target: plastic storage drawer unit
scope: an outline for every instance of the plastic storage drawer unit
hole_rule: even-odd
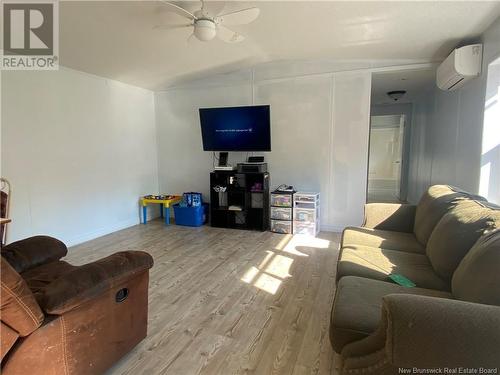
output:
[[[271,206],[280,207],[292,207],[293,200],[292,195],[293,194],[280,194],[272,193],[271,196]]]
[[[271,207],[271,219],[284,220],[292,220],[292,208],[291,208]]]
[[[294,234],[302,234],[307,235],[314,236],[316,235],[318,231],[315,223],[295,222],[294,223]]]
[[[271,231],[279,233],[290,234],[292,233],[292,221],[271,220]]]
[[[293,230],[294,234],[301,234],[313,236],[317,235],[319,233],[320,225],[320,197],[319,193],[297,192],[294,196],[294,219]]]
[[[315,214],[316,210],[315,209],[311,209],[295,208],[294,213],[294,220],[304,222],[310,222],[314,223],[316,220]]]
[[[272,232],[280,233],[293,234],[293,191],[288,192],[276,190],[271,193],[271,205],[270,209],[271,229]]]

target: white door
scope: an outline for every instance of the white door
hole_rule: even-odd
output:
[[[401,196],[401,181],[402,159],[404,128],[405,120],[404,115],[389,115],[385,116],[371,116],[370,140],[369,161],[368,192],[368,200],[372,202],[396,202],[400,200]]]

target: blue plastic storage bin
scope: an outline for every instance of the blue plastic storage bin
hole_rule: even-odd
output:
[[[179,225],[197,227],[202,226],[207,221],[208,205],[209,204],[203,203],[203,205],[195,207],[182,207],[178,204],[173,206],[174,210],[175,224]]]

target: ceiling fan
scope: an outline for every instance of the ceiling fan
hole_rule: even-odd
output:
[[[209,41],[217,37],[225,42],[232,43],[240,42],[244,40],[244,36],[228,28],[222,24],[233,25],[242,25],[251,23],[257,18],[260,12],[260,8],[254,7],[248,8],[221,14],[213,16],[205,7],[205,2],[201,0],[201,8],[193,13],[175,4],[165,1],[159,0],[170,9],[169,10],[189,20],[189,23],[180,25],[158,25],[153,28],[158,29],[166,29],[193,28],[193,32],[189,38],[195,37],[201,41]]]

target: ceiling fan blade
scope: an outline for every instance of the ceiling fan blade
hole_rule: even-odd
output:
[[[215,18],[218,14],[222,13],[226,5],[226,2],[220,1],[204,1],[204,11],[211,17]]]
[[[237,43],[242,41],[246,38],[240,34],[234,31],[233,31],[226,27],[221,25],[218,25],[217,30],[217,37],[225,42],[232,43]]]
[[[179,29],[194,26],[191,24],[184,24],[182,25],[157,25],[153,26],[153,29],[158,30],[168,30]]]
[[[218,22],[219,23],[223,22],[224,24],[231,25],[241,25],[248,24],[254,21],[258,17],[260,13],[260,9],[256,7],[251,7],[253,8],[249,8],[236,11],[220,15],[216,17]]]
[[[196,20],[197,18],[195,15],[181,7],[178,6],[172,3],[162,0],[160,0],[163,4],[168,6],[171,11],[185,18],[192,20]]]

